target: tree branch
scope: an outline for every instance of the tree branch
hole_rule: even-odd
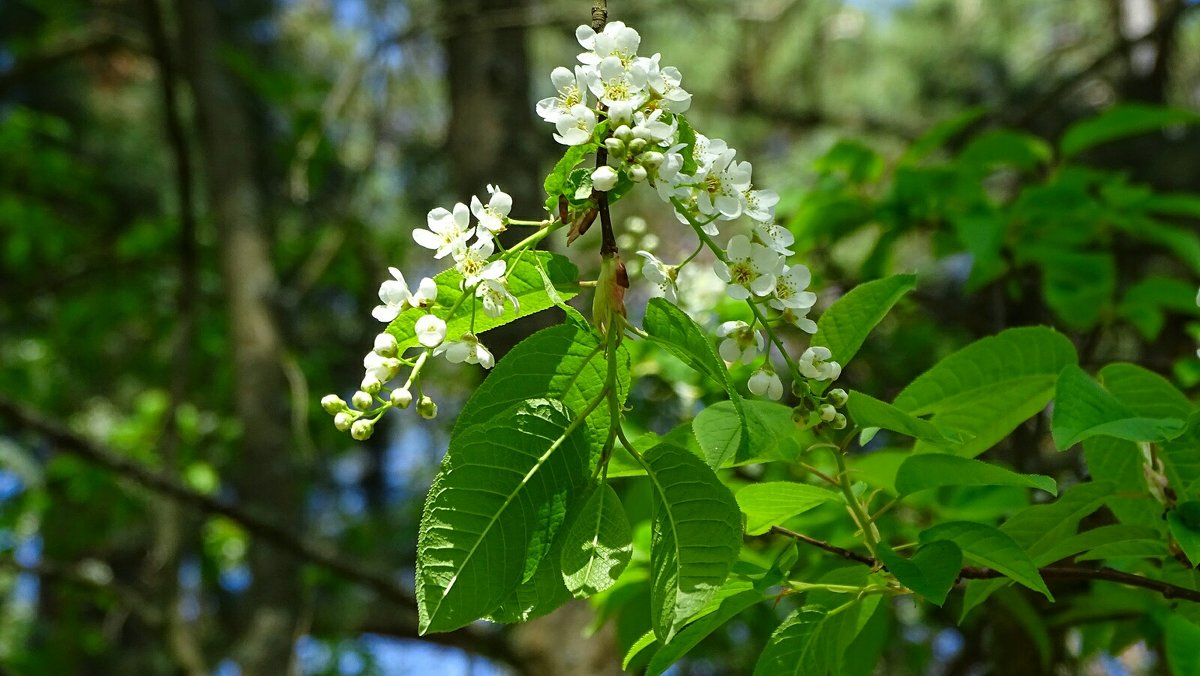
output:
[[[1165,599],[1181,599],[1200,604],[1200,591],[1145,577],[1107,568],[1089,568],[1069,566],[1048,566],[1039,569],[1039,573],[1046,579],[1093,580],[1107,581],[1157,592]],[[875,559],[779,526],[773,526],[770,532],[787,536],[854,562],[873,567],[886,568],[882,563]],[[959,580],[976,579],[993,579],[1007,577],[1000,572],[987,568],[968,566],[963,568],[959,575]]]
[[[328,546],[294,534],[278,524],[231,502],[195,491],[173,478],[158,473],[100,444],[73,433],[58,422],[0,394],[0,418],[16,428],[42,436],[58,448],[129,480],[142,487],[209,514],[219,515],[236,522],[252,535],[303,562],[318,565],[347,580],[371,590],[381,598],[400,607],[388,632],[396,636],[418,638],[415,598],[391,576],[341,555]],[[423,638],[519,666],[520,661],[501,633],[471,624],[460,631]]]

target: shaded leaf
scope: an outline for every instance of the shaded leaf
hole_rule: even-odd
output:
[[[1030,557],[1008,534],[985,524],[963,521],[952,521],[938,524],[921,532],[920,540],[923,544],[941,540],[949,540],[958,545],[968,560],[992,569],[1045,596],[1048,600],[1053,601],[1053,597],[1041,577],[1036,565]]]
[[[1057,496],[1057,486],[1054,479],[1041,475],[1020,474],[994,464],[953,455],[929,453],[912,455],[901,464],[896,475],[895,486],[900,495],[943,486],[1015,486],[1035,488]]]
[[[611,587],[631,560],[633,546],[631,529],[620,499],[609,485],[604,484],[594,491],[567,533],[561,556],[562,577],[566,586],[576,597],[585,598]]]
[[[955,543],[947,540],[938,540],[921,547],[911,559],[907,559],[897,554],[885,545],[880,545],[877,550],[878,558],[901,583],[939,607],[943,604],[962,567],[963,553]]]
[[[1059,449],[1064,450],[1092,436],[1110,436],[1131,441],[1163,441],[1181,435],[1185,428],[1184,421],[1177,418],[1152,418],[1140,416],[1093,380],[1078,366],[1067,366],[1062,372],[1057,382],[1052,423],[1052,435]]]

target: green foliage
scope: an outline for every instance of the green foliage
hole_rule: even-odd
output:
[[[890,278],[872,281],[859,285],[836,301],[818,320],[818,329],[812,340],[812,344],[826,346],[832,354],[832,360],[844,365],[856,354],[871,331],[901,297],[916,286],[916,277],[912,275],[897,275]]]
[[[1176,418],[1149,418],[1140,416],[1093,380],[1077,366],[1067,366],[1061,373],[1056,386],[1055,403],[1052,431],[1056,445],[1061,449],[1066,449],[1092,436],[1103,435],[1131,441],[1162,442],[1178,437],[1184,430],[1184,421]]]
[[[396,337],[400,352],[419,345],[414,328],[418,319],[429,312],[447,321],[446,335],[452,340],[468,332],[479,333],[549,308],[557,304],[546,289],[541,270],[547,271],[558,299],[569,299],[577,293],[578,270],[566,257],[546,252],[535,251],[517,255],[516,261],[509,261],[508,283],[510,292],[520,302],[519,312],[508,311],[496,318],[475,310],[475,299],[461,290],[462,277],[453,267],[434,276],[438,290],[436,304],[431,308],[411,308],[402,313],[388,325],[387,331]]]
[[[470,428],[453,440],[425,505],[418,545],[417,593],[421,632],[446,631],[461,627],[490,612],[521,583],[530,579],[545,556],[573,501],[578,500],[588,480],[590,451],[586,435],[562,403],[543,398],[518,403],[492,422]]]
[[[646,470],[652,485],[653,506],[651,556],[651,582],[652,624],[656,637],[668,644],[689,619],[702,609],[718,591],[728,575],[741,547],[741,523],[737,505],[732,495],[707,465],[686,450],[662,443],[645,453]]]
[[[879,559],[899,581],[914,592],[921,595],[934,604],[940,606],[944,603],[947,595],[960,574],[963,561],[963,553],[957,544],[948,540],[935,540],[923,546],[910,558],[904,558],[885,546],[878,548]]]
[[[1060,142],[1061,152],[1066,156],[1071,156],[1101,144],[1174,125],[1200,124],[1200,116],[1191,111],[1134,104],[1124,104],[1109,109],[1097,117],[1078,123],[1068,130]]]
[[[601,485],[589,498],[567,534],[561,558],[562,574],[567,588],[577,597],[586,598],[605,590],[613,585],[629,563],[632,553],[632,535],[629,523],[619,498],[609,485]]]
[[[973,459],[952,455],[930,453],[910,456],[899,467],[895,481],[895,489],[903,495],[944,486],[1016,486],[1036,488],[1053,495],[1057,494],[1056,482],[1052,478],[1044,476],[1020,474],[996,465]]]
[[[736,493],[737,504],[746,517],[745,531],[747,535],[758,535],[767,531],[773,526],[782,524],[791,518],[823,504],[840,502],[844,499],[833,491],[810,485],[791,482],[768,482],[748,485]]]
[[[946,540],[958,545],[967,560],[990,568],[1035,591],[1041,592],[1048,600],[1053,601],[1053,597],[1042,579],[1034,562],[1012,537],[1000,530],[980,523],[961,521],[947,521],[922,531],[920,539],[923,544]]]

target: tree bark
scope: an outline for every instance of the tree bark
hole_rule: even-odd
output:
[[[270,253],[265,198],[256,181],[254,148],[259,147],[251,133],[251,119],[243,93],[236,89],[218,54],[223,42],[215,3],[178,0],[185,70],[192,89],[211,218],[216,222],[234,360],[234,416],[242,424],[239,464],[230,475],[243,503],[251,510],[270,515],[277,522],[298,530],[300,509],[296,463],[291,455],[285,403],[286,383],[281,367],[282,338],[270,305],[278,284]],[[234,654],[245,675],[289,673],[301,590],[296,564],[277,551],[253,542],[247,557],[253,582],[245,597],[247,613]]]

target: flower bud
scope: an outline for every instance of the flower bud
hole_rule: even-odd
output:
[[[365,410],[371,407],[373,403],[373,399],[371,394],[365,391],[359,390],[353,396],[351,402],[358,410]]]
[[[637,182],[643,182],[647,177],[648,173],[645,167],[635,164],[629,167],[629,174],[632,181]]]
[[[625,143],[619,139],[614,137],[610,137],[605,140],[605,146],[611,156],[618,157],[623,157],[625,154]]]
[[[397,388],[391,392],[390,401],[393,405],[402,409],[406,409],[411,403],[413,398],[411,392],[405,388]]]
[[[334,418],[334,424],[337,429],[344,432],[350,429],[355,417],[349,411],[344,411],[336,414]]]
[[[818,409],[821,420],[827,422],[833,421],[838,413],[834,406],[829,404],[824,404]]]
[[[425,419],[432,419],[436,417],[438,408],[435,402],[427,395],[422,395],[416,405],[416,409],[419,415]]]
[[[844,407],[848,400],[848,394],[844,389],[838,388],[834,388],[828,392],[827,398],[835,407],[839,408]]]
[[[364,441],[370,438],[374,430],[374,424],[371,420],[365,419],[361,419],[354,422],[351,427],[351,435],[355,440]]]
[[[831,427],[836,430],[844,429],[847,425],[847,419],[845,415],[841,413],[837,413],[831,423]]]
[[[627,143],[630,154],[636,155],[641,153],[645,150],[647,143],[645,139],[639,138],[635,138]]]
[[[661,166],[665,158],[663,153],[655,151],[647,151],[637,156],[637,162],[649,169],[656,169]]]
[[[335,394],[329,394],[321,399],[321,406],[326,412],[332,415],[336,414],[347,409],[347,403]]]
[[[601,192],[606,192],[612,189],[617,183],[619,178],[618,174],[612,167],[606,166],[601,166],[594,170],[591,176],[594,189]]]
[[[361,390],[370,394],[374,394],[379,392],[382,386],[382,382],[372,374],[368,374],[363,379],[360,385]]]
[[[377,354],[384,357],[395,357],[398,349],[398,343],[396,339],[392,334],[384,332],[377,335],[374,342],[373,351]]]
[[[612,135],[624,143],[627,143],[633,139],[633,133],[631,129],[628,125],[620,124],[614,131]]]

